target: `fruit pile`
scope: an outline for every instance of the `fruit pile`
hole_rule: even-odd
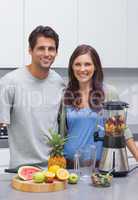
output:
[[[61,168],[57,165],[53,165],[48,168],[48,170],[43,170],[39,168],[31,166],[24,166],[19,168],[18,173],[18,177],[22,180],[26,181],[31,180],[35,183],[52,183],[56,180],[61,181],[67,181],[68,179],[68,183],[70,183],[74,184],[78,182],[78,178],[77,174],[73,173],[69,174],[68,170]]]
[[[113,116],[109,118],[108,119],[105,124],[105,132],[110,135],[117,135],[121,133],[123,133],[124,129],[126,128],[125,123],[125,121],[124,116],[120,115],[115,115],[117,116]]]
[[[64,145],[67,140],[67,137],[62,137],[59,133],[54,131],[51,129],[49,129],[49,137],[47,134],[46,139],[46,141],[50,148],[48,163],[48,170],[43,170],[39,168],[31,166],[24,166],[19,168],[18,173],[19,178],[23,180],[33,180],[33,182],[38,183],[53,183],[55,179],[56,180],[63,181],[67,181],[68,179],[68,183],[74,184],[77,183],[79,178],[78,178],[77,174],[73,173],[69,174],[68,170],[66,168],[66,160],[64,157]]]

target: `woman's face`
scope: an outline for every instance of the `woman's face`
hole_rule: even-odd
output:
[[[79,84],[83,84],[90,83],[92,79],[93,73],[94,75],[95,67],[92,60],[90,55],[87,53],[88,54],[81,55],[77,57],[74,61],[72,68],[73,68],[74,75],[79,82]]]

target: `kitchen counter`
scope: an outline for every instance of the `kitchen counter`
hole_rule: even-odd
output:
[[[91,182],[87,182],[81,181],[76,185],[68,185],[67,189],[63,191],[54,192],[50,193],[30,193],[18,191],[12,188],[11,185],[11,180],[14,175],[12,174],[0,174],[0,200],[47,200],[82,200],[113,200],[123,200],[121,199],[128,200],[137,200],[138,198],[138,169],[136,169],[136,170],[130,173],[127,177],[119,178],[114,178],[111,187],[105,188],[97,188],[92,186]]]

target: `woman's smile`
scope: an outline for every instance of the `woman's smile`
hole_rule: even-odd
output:
[[[91,82],[92,77],[94,73],[95,68],[92,60],[89,54],[87,53],[88,54],[81,55],[76,58],[73,64],[73,67],[74,75],[76,78],[80,83]]]

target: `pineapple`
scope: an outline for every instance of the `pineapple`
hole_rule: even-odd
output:
[[[51,137],[47,136],[48,142],[47,142],[48,144],[51,148],[50,153],[50,157],[48,161],[48,168],[53,165],[58,165],[62,168],[66,168],[66,160],[63,155],[63,153],[64,145],[67,139],[67,138],[68,137],[64,138],[59,134],[58,133],[53,131],[51,129],[49,130]]]

